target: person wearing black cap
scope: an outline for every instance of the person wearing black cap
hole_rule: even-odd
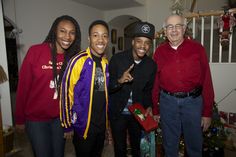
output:
[[[127,148],[126,143],[127,129],[129,134],[130,140],[131,149],[131,153],[133,157],[140,157],[140,148],[141,128],[139,124],[131,114],[128,109],[128,106],[134,103],[141,103],[146,110],[146,115],[148,114],[152,115],[152,104],[151,93],[157,67],[155,63],[147,54],[150,49],[152,44],[152,40],[154,37],[155,29],[153,25],[149,23],[140,21],[135,24],[134,29],[132,43],[132,48],[123,52],[118,53],[112,56],[109,65],[110,80],[109,81],[110,106],[109,108],[110,124],[113,138],[114,142],[114,147],[115,157],[127,157]]]

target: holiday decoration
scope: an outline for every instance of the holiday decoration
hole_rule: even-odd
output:
[[[145,110],[141,104],[137,103],[130,105],[128,108],[133,115],[134,115],[135,119],[139,122],[146,132],[149,132],[156,129],[158,127],[157,123],[150,114],[145,115],[146,110]]]
[[[235,125],[225,124],[225,128],[227,133],[227,139],[225,143],[225,148],[232,151],[236,151],[236,127]]]
[[[187,25],[186,28],[185,32],[184,37],[188,39],[193,39],[192,35],[193,37],[192,28],[188,27]]]
[[[152,131],[149,133],[148,133],[144,131],[142,131],[142,134],[140,144],[140,149],[141,155],[139,156],[144,157],[156,157],[156,146],[155,133],[156,132]]]
[[[231,33],[232,35],[232,29],[234,25],[235,27],[235,19],[233,15],[233,13],[229,13],[228,11],[225,11],[223,15],[220,16],[218,24],[219,24],[219,30],[220,42],[223,48],[227,48],[229,44],[229,40]]]
[[[156,32],[155,36],[156,42],[156,44],[157,46],[166,41],[167,39],[164,32],[164,31],[163,27],[159,32]]]
[[[184,1],[182,0],[172,0],[173,2],[172,6],[171,7],[172,12],[173,14],[177,14],[182,15],[182,12],[184,9],[183,5]]]
[[[209,127],[208,131],[204,132],[203,137],[204,135],[203,152],[203,156],[206,157],[224,157],[224,152],[225,142],[227,138],[227,134],[225,130],[224,125],[221,121],[221,118],[220,118],[216,102],[213,107],[213,111],[212,122],[210,128]]]

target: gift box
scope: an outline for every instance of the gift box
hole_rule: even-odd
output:
[[[140,157],[156,157],[156,144],[155,133],[156,132],[152,131],[149,133],[142,131],[140,143]]]
[[[146,111],[141,104],[137,103],[136,103],[134,104],[133,104],[128,107],[130,111],[135,117],[147,133],[148,132],[149,132],[157,128],[158,127],[157,123],[153,118],[153,117],[148,114],[145,118],[145,113]]]

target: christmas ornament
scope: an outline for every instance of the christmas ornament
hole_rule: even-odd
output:
[[[235,27],[235,19],[233,15],[233,13],[229,13],[228,11],[225,11],[223,15],[220,16],[218,24],[219,26],[219,32],[220,42],[223,48],[227,48],[229,45],[229,40],[231,33],[232,35],[232,29],[234,25]]]
[[[217,133],[217,129],[218,128],[214,127],[212,128],[211,129],[212,133],[215,134]]]
[[[183,9],[184,11],[184,5],[183,7],[184,1],[182,0],[171,0],[173,1],[172,4],[171,8],[169,9],[171,9],[173,14],[177,14],[182,15]]]
[[[227,135],[224,128],[224,124],[221,122],[216,102],[213,106],[213,113],[211,125],[209,129],[203,134],[204,139],[203,146],[203,157],[224,157],[224,152],[225,142],[227,138]]]

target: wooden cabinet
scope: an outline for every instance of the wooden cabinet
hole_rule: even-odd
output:
[[[14,134],[13,127],[5,128],[3,126],[2,120],[1,103],[1,92],[0,94],[0,157],[3,157],[9,154],[10,153],[15,152],[15,150],[13,150],[13,146]],[[7,81],[7,77],[5,72],[1,65],[0,66],[0,86],[2,83]]]
[[[17,149],[13,149],[14,133],[13,129],[14,128],[10,127],[7,129],[3,129],[2,120],[1,107],[1,103],[0,105],[0,157],[10,156],[11,155],[18,152],[21,149],[15,150]]]

